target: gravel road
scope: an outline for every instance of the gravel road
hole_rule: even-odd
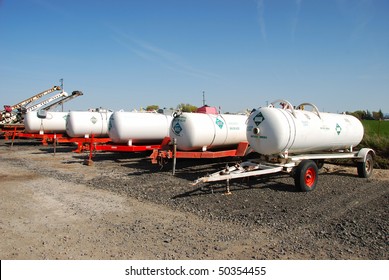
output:
[[[333,165],[326,163],[320,172],[318,186],[314,192],[304,193],[295,191],[293,179],[288,175],[271,176],[232,181],[231,187],[232,195],[225,195],[224,183],[215,183],[192,187],[189,183],[205,174],[221,170],[225,165],[226,160],[177,160],[177,176],[172,176],[170,168],[162,170],[152,164],[145,153],[100,153],[95,155],[93,166],[82,164],[88,155],[72,153],[74,146],[59,146],[54,156],[53,147],[30,141],[19,141],[12,147],[4,140],[0,140],[0,214],[0,259],[365,259],[372,260],[389,258],[389,170],[375,170],[372,179],[357,178],[355,167]]]

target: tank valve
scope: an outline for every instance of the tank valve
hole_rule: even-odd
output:
[[[260,129],[257,127],[256,126],[253,130],[253,132],[256,136],[257,135],[260,133]]]

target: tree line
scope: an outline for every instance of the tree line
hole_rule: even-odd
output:
[[[358,110],[354,112],[346,112],[346,113],[354,116],[361,120],[380,120],[384,119],[384,115],[380,108],[380,110],[377,112],[373,111],[373,112],[368,111],[370,110]]]
[[[190,104],[180,103],[176,108],[177,110],[181,110],[183,112],[197,112],[195,111],[199,108],[195,106]],[[161,109],[158,105],[150,105],[145,108],[146,111],[156,111],[159,109]],[[174,110],[175,109],[171,107],[170,110]],[[162,109],[167,109],[168,108],[164,108]]]
[[[352,112],[346,112],[346,114],[352,115],[361,120],[383,120],[384,118],[388,118],[388,116],[384,116],[384,115],[381,109],[377,112],[375,111],[371,112],[368,110],[359,110]],[[199,107],[186,103],[179,103],[176,108],[169,108],[169,110],[180,110],[183,112],[196,112],[197,108]],[[149,105],[144,109],[147,111],[156,111],[161,108],[157,105]],[[166,109],[168,108],[164,108],[162,109]]]

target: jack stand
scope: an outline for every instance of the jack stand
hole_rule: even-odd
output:
[[[176,160],[177,146],[177,142],[176,138],[173,138],[173,172],[172,170],[173,176],[175,175],[176,167]]]
[[[91,166],[93,165],[93,161],[92,159],[93,155],[94,141],[94,134],[92,134],[92,135],[89,148],[89,153],[88,160],[87,158],[84,162],[84,165]]]
[[[13,146],[16,134],[16,126],[14,129],[14,134],[13,132],[12,136],[11,149]]]
[[[56,154],[57,139],[56,134],[54,134],[53,141],[53,156],[57,155]]]
[[[229,183],[230,179],[227,179],[226,182],[226,193],[225,191],[224,195],[231,195],[232,194],[230,190],[230,186]]]
[[[84,165],[91,166],[93,166],[94,163],[92,159],[85,159],[84,161]]]
[[[164,167],[168,162],[165,158],[161,156],[162,157],[158,157],[157,160],[157,162],[159,166],[159,170],[162,170]]]

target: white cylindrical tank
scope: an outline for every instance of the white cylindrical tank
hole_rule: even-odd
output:
[[[160,143],[164,138],[169,136],[169,130],[171,121],[173,117],[171,116],[158,113],[138,112],[130,112],[118,111],[113,113],[110,119],[108,132],[109,136],[114,143],[125,143],[129,145],[137,144]]]
[[[37,111],[29,111],[24,116],[24,121],[25,131],[29,133],[65,133],[66,129],[66,120],[69,112],[46,112],[45,118],[40,118]]]
[[[289,104],[284,108],[275,108],[272,104],[268,107],[262,107],[252,112],[247,123],[247,138],[251,147],[255,151],[264,155],[287,154],[291,154],[311,152],[332,151],[343,149],[348,149],[354,147],[360,143],[364,134],[364,130],[363,126],[359,120],[353,116],[344,114],[339,114],[319,112],[315,105],[308,103],[300,104],[295,110],[287,100],[284,104]],[[312,107],[312,111],[304,110],[304,107]]]
[[[174,118],[171,125],[170,134],[170,138],[176,138],[178,150],[187,151],[193,151],[200,150],[205,151],[213,148],[217,148],[235,145],[243,141],[247,141],[246,134],[246,127],[247,115],[220,114],[186,113],[182,113]]]
[[[96,137],[108,137],[108,125],[109,119],[112,114],[111,111],[70,111],[68,117],[66,124],[66,133],[71,137],[89,137],[93,135]]]

